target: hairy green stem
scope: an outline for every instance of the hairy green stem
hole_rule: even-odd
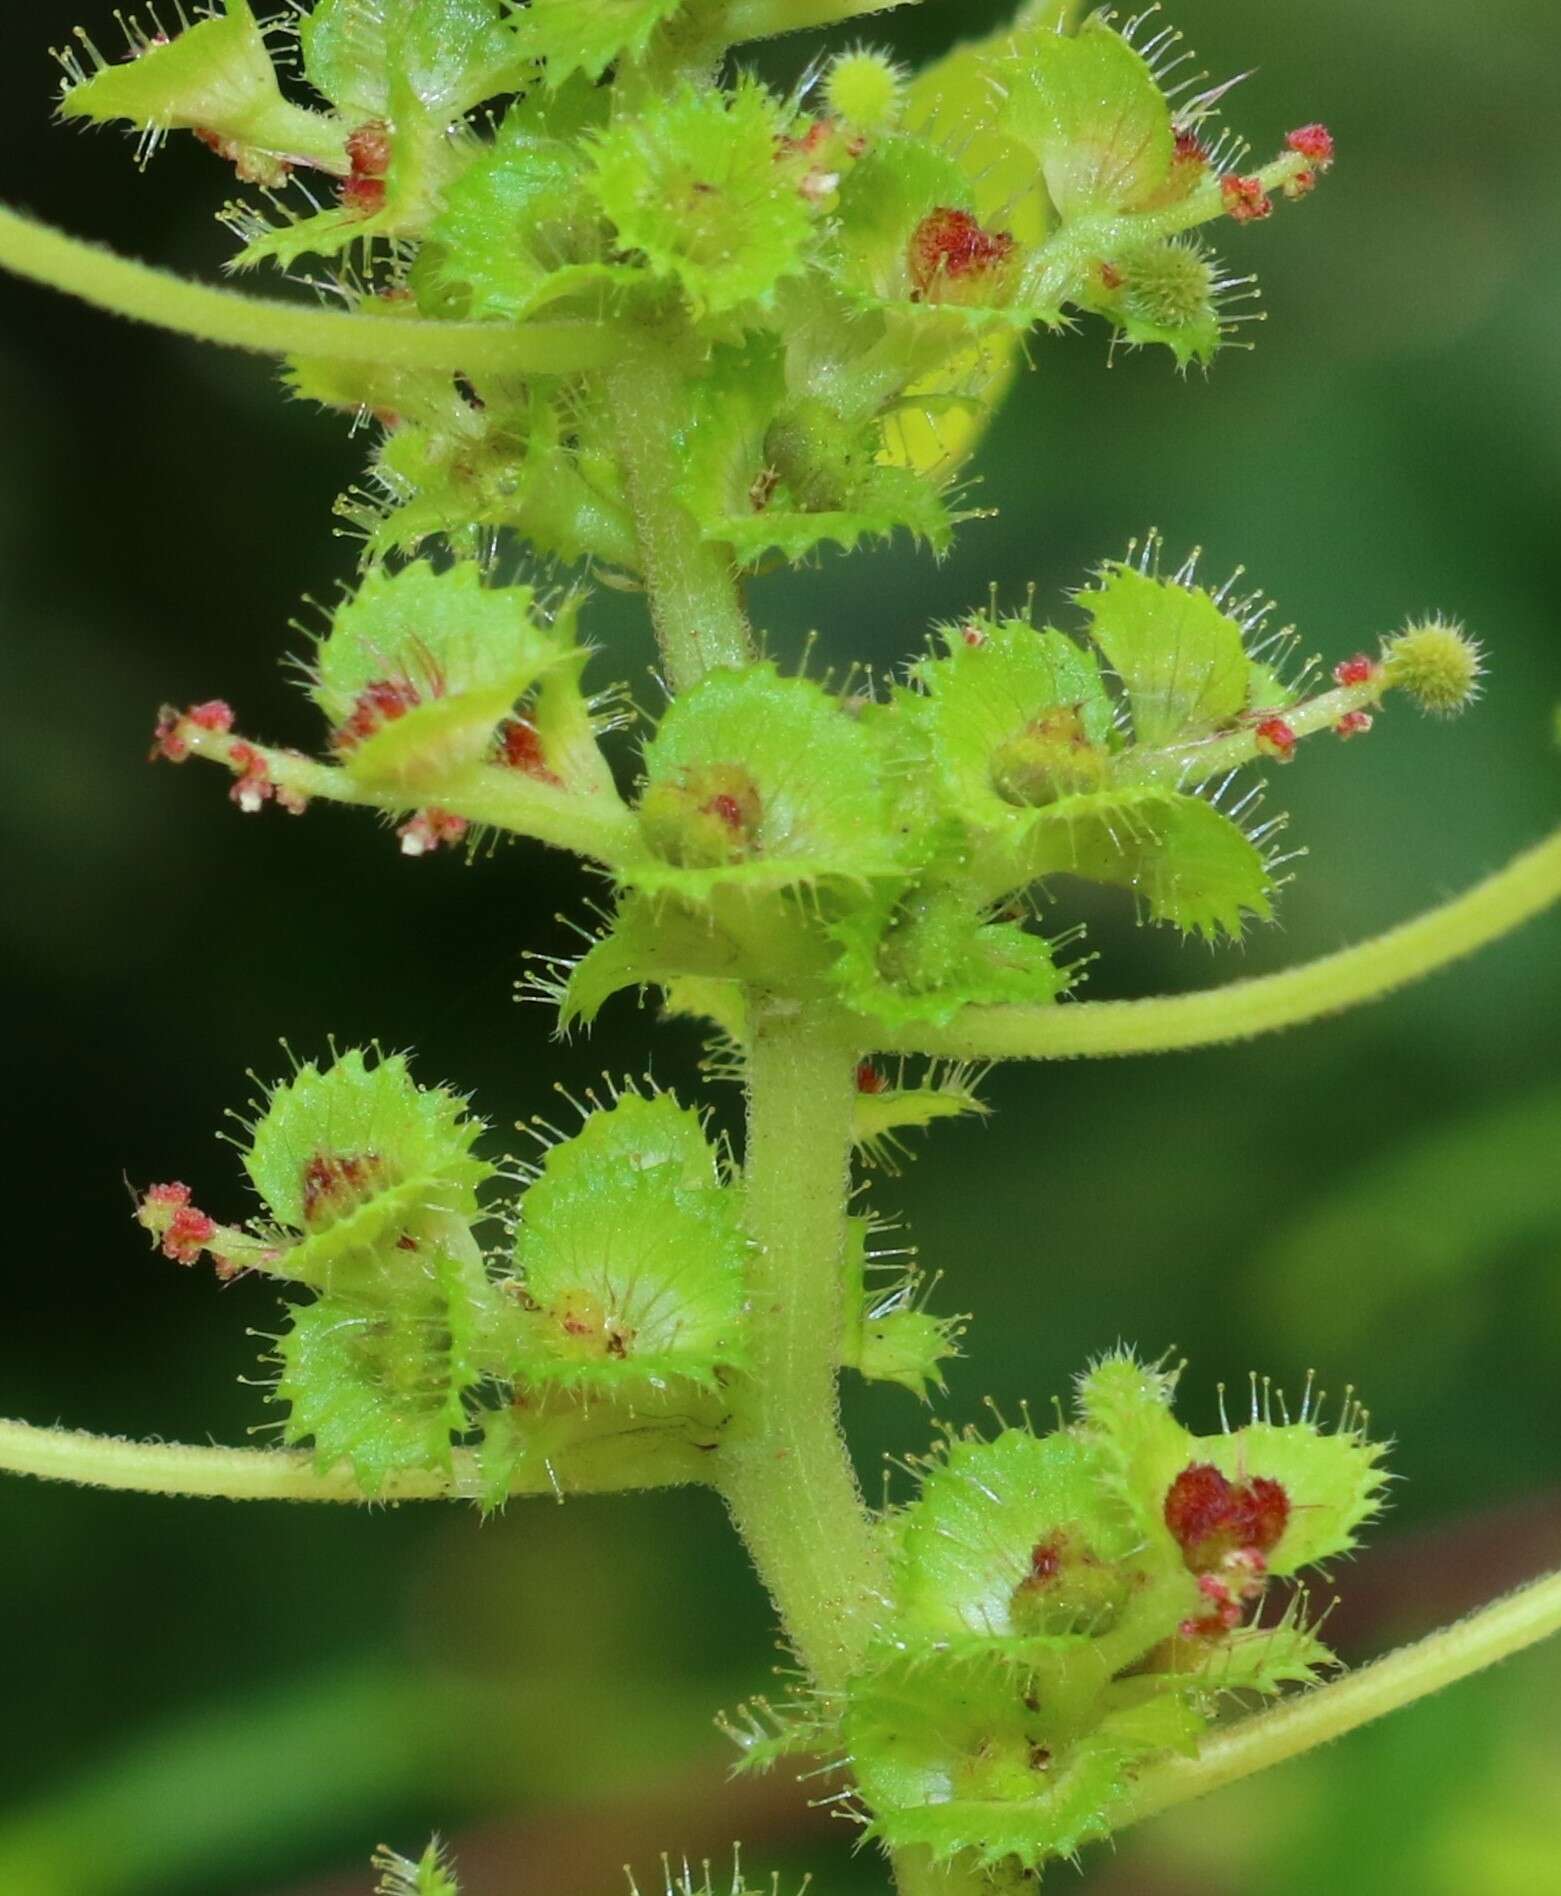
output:
[[[608,324],[582,322],[534,323],[526,326],[439,321],[312,308],[191,282],[75,238],[0,206],[0,266],[117,314],[215,344],[273,355],[296,355],[370,362],[385,368],[472,373],[569,374],[606,365],[622,350],[622,333]]]
[[[17,1474],[99,1488],[188,1497],[354,1503],[386,1503],[478,1495],[481,1486],[475,1458],[470,1451],[454,1450],[452,1470],[405,1469],[392,1472],[376,1496],[366,1496],[347,1463],[318,1473],[310,1453],[128,1440],[60,1428],[39,1428],[17,1420],[0,1419],[0,1469]],[[588,1443],[576,1446],[549,1463],[544,1472],[524,1472],[511,1493],[557,1495],[682,1485],[709,1478],[708,1456],[685,1439],[647,1429],[637,1443],[623,1434],[602,1438],[611,1446],[599,1467]]]
[[[754,658],[754,643],[743,607],[732,548],[705,541],[692,514],[677,499],[675,489],[689,414],[688,382],[676,361],[674,340],[648,336],[607,378],[607,394],[634,515],[650,612],[672,690],[683,691],[714,667],[744,665]]]
[[[1193,1758],[1171,1760],[1146,1772],[1136,1787],[1127,1815],[1117,1820],[1117,1827],[1147,1818],[1319,1746],[1561,1632],[1561,1575],[1561,1571],[1540,1579],[1469,1616],[1328,1685],[1246,1719],[1208,1739]]]
[[[751,1239],[748,1372],[733,1393],[733,1419],[714,1474],[802,1664],[824,1690],[839,1690],[856,1669],[884,1609],[887,1573],[840,1429],[837,1384],[843,1314],[844,1250],[853,1104],[853,1048],[830,1017],[816,1018],[803,1009],[757,1001],[751,1030],[746,1191]]]
[[[1365,942],[1286,971],[1198,993],[1137,1001],[966,1008],[949,1027],[915,1027],[878,1036],[878,1049],[969,1059],[1104,1057],[1176,1051],[1243,1040],[1317,1019],[1389,994],[1502,937],[1561,900],[1561,831],[1557,831],[1457,898]]]
[[[205,730],[185,720],[178,725],[178,735],[190,753],[240,772],[251,758],[260,760],[269,784],[302,798],[327,800],[376,810],[389,815],[408,815],[432,803],[475,824],[529,837],[612,867],[620,867],[644,853],[635,816],[616,796],[582,794],[500,766],[478,766],[435,795],[421,796],[403,786],[365,785],[347,770],[287,750],[255,744],[229,733]]]

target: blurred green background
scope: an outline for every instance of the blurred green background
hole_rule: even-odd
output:
[[[240,821],[210,774],[144,767],[157,701],[227,696],[249,730],[308,745],[314,721],[278,664],[301,593],[327,597],[353,564],[328,510],[360,459],[334,421],[280,399],[268,366],[130,329],[8,281],[0,284],[0,596],[4,613],[8,1204],[0,1412],[127,1434],[238,1441],[264,1413],[251,1376],[271,1293],[174,1270],[129,1225],[125,1179],[188,1178],[217,1213],[244,1211],[233,1157],[210,1137],[292,1045],[382,1035],[505,1125],[603,1067],[644,1070],[652,1019],[619,1002],[591,1041],[561,1048],[510,994],[523,947],[563,947],[590,886],[541,850],[406,863],[386,834],[336,811]],[[1443,729],[1396,709],[1367,743],[1311,746],[1273,787],[1306,850],[1278,927],[1218,956],[1134,932],[1121,904],[1090,911],[1097,995],[1198,986],[1333,949],[1468,884],[1554,820],[1561,767],[1548,733],[1561,686],[1556,508],[1561,466],[1561,168],[1553,133],[1561,14],[1551,0],[1315,0],[1292,9],[1185,0],[1178,17],[1214,75],[1255,66],[1230,114],[1264,149],[1307,118],[1331,123],[1342,160],[1319,196],[1225,247],[1266,289],[1260,347],[1182,383],[1159,354],[1108,361],[1103,330],[1042,342],[982,461],[978,502],[997,508],[938,569],[899,548],[756,586],[755,611],[783,655],[817,626],[829,651],[891,661],[994,582],[1013,600],[1034,580],[1044,607],[1146,526],[1251,573],[1331,660],[1428,605],[1462,614],[1490,641],[1491,687],[1474,716]],[[487,1527],[462,1510],[293,1510],[107,1496],[12,1482],[0,1488],[0,1588],[6,1611],[0,1890],[30,1896],[348,1896],[382,1835],[410,1848],[436,1823],[458,1839],[471,1891],[594,1896],[666,1850],[816,1872],[822,1890],[877,1887],[878,1866],[783,1779],[727,1793],[711,1710],[765,1684],[777,1658],[767,1609],[709,1495],[517,1506]],[[1216,1380],[1354,1381],[1397,1446],[1394,1509],[1369,1552],[1341,1572],[1335,1643],[1359,1659],[1561,1559],[1561,917],[1353,1019],[1248,1048],[1129,1064],[1003,1072],[989,1125],[949,1127],[907,1177],[877,1184],[974,1324],[945,1412],[1051,1396],[1092,1351],[1119,1338],[1187,1351],[1189,1414],[1209,1426]],[[1535,1655],[1308,1761],[1128,1836],[1084,1866],[1091,1892],[1535,1892],[1561,1882],[1553,1813],[1561,1653]],[[51,130],[49,46],[79,17],[111,37],[107,0],[43,0],[11,18],[0,73],[0,197],[187,272],[216,273],[227,175],[199,149],[171,149],[142,180],[120,141]],[[883,1451],[925,1445],[930,1418],[892,1388],[847,1398],[870,1487]],[[919,58],[1000,16],[997,5],[933,0],[874,31]],[[606,594],[588,620],[612,670],[644,687],[652,654],[634,602]],[[698,1042],[681,1027],[653,1036],[657,1077],[690,1084]],[[811,48],[798,40],[771,61],[789,76]]]

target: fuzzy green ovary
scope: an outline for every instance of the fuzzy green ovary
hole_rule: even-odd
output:
[[[739,765],[718,763],[682,770],[675,778],[648,786],[640,806],[641,830],[652,852],[679,868],[707,869],[741,862],[755,852],[763,809],[759,791],[748,772]]]
[[[1102,1560],[1092,1549],[1085,1524],[1070,1520],[1047,1528],[1031,1553],[1031,1572],[1017,1584],[1008,1608],[1009,1623],[1018,1634],[1103,1634],[1113,1629],[1134,1590],[1135,1577],[1116,1563]]]
[[[1103,789],[1110,775],[1110,752],[1088,739],[1079,707],[1065,706],[1043,712],[1018,734],[998,746],[992,757],[992,784],[1005,800],[1032,807],[1053,802],[1062,797]]]

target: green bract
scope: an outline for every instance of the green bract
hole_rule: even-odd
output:
[[[440,571],[421,561],[394,574],[378,568],[367,573],[357,593],[340,605],[314,655],[311,695],[333,725],[332,741],[350,773],[365,782],[447,782],[489,755],[497,727],[527,692],[550,671],[584,663],[568,623],[543,625],[530,587],[485,587],[479,567],[466,563]]]
[[[787,126],[781,105],[764,87],[746,77],[728,94],[687,89],[612,124],[594,139],[588,188],[612,225],[621,249],[641,255],[652,275],[679,284],[694,314],[722,315],[762,296],[799,268],[812,221],[794,169],[780,145]]]
[[[309,1062],[268,1093],[263,1110],[251,1127],[243,1163],[277,1225],[298,1236],[282,1257],[283,1274],[328,1289],[332,1272],[359,1254],[377,1251],[424,1227],[477,1216],[477,1190],[493,1173],[472,1151],[485,1126],[466,1115],[464,1101],[443,1089],[423,1089],[414,1082],[402,1056],[382,1057],[372,1064],[360,1050],[349,1050],[323,1069]]]
[[[722,891],[758,895],[822,881],[861,883],[900,872],[906,845],[892,827],[885,756],[872,733],[839,700],[805,678],[783,678],[768,665],[715,673],[674,701],[646,749],[640,825],[655,859],[631,871],[637,885],[702,903]]]
[[[466,1401],[483,1376],[482,1337],[491,1324],[491,1294],[480,1267],[439,1250],[420,1248],[413,1263],[397,1256],[399,1281],[360,1292],[332,1293],[311,1304],[291,1308],[291,1326],[278,1341],[276,1397],[290,1405],[284,1436],[288,1442],[313,1441],[316,1464],[323,1469],[349,1460],[364,1491],[372,1496],[396,1470],[449,1468],[453,1439],[469,1427]]]
[[[739,1195],[725,1184],[697,1116],[665,1095],[645,1100],[629,1093],[608,1110],[589,1116],[579,1134],[552,1147],[524,1196],[515,1252],[517,1278],[509,1288],[519,1308],[509,1369],[527,1383],[654,1397],[679,1382],[714,1388],[718,1372],[742,1364],[743,1240]]]
[[[534,0],[515,22],[515,35],[527,56],[545,61],[546,83],[556,87],[578,72],[596,81],[616,60],[643,55],[659,27],[682,9],[685,0]]]
[[[359,118],[385,118],[407,103],[442,126],[487,98],[521,84],[528,75],[528,56],[507,22],[504,0],[320,0],[298,25],[304,71],[311,84],[343,113]]]
[[[240,177],[263,183],[280,183],[295,162],[343,175],[351,169],[343,123],[294,106],[284,98],[261,30],[246,0],[224,0],[222,12],[200,19],[172,39],[148,37],[131,29],[131,58],[116,65],[99,62],[92,74],[72,74],[59,105],[63,116],[98,121],[128,121],[154,139],[175,128],[195,131],[236,163]]]

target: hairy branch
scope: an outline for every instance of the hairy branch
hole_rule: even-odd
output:
[[[1561,1571],[1539,1579],[1471,1615],[1328,1685],[1242,1721],[1209,1739],[1193,1758],[1171,1760],[1144,1773],[1122,1825],[1141,1820],[1308,1751],[1504,1659],[1561,1631],[1561,1575]]]
[[[968,1008],[947,1028],[918,1027],[880,1037],[879,1049],[971,1059],[1101,1057],[1176,1051],[1243,1040],[1317,1019],[1389,994],[1508,934],[1561,899],[1561,833],[1560,829],[1461,896],[1369,941],[1286,971],[1198,993],[1127,1002]]]
[[[538,323],[525,326],[438,321],[311,308],[192,282],[67,235],[0,205],[0,266],[117,314],[212,343],[261,353],[365,361],[382,367],[456,372],[566,374],[603,366],[619,353],[619,335],[610,325],[579,322]]]
[[[424,1468],[393,1471],[375,1496],[365,1496],[346,1464],[318,1473],[308,1452],[135,1441],[60,1428],[39,1428],[21,1421],[0,1419],[0,1469],[16,1474],[101,1488],[190,1497],[347,1503],[390,1502],[476,1496],[480,1486],[475,1458],[470,1451],[455,1450],[450,1474]],[[642,1436],[642,1454],[626,1464],[624,1437],[611,1437],[611,1452],[598,1464],[588,1443],[521,1475],[511,1492],[517,1495],[585,1493],[680,1485],[708,1478],[707,1458],[685,1438],[647,1429]]]

